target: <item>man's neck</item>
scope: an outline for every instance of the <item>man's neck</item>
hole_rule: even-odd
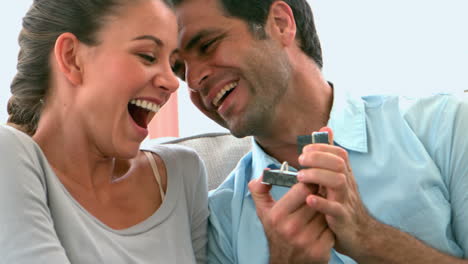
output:
[[[329,83],[323,79],[321,73],[309,74],[310,78],[300,78],[301,82],[296,82],[289,93],[276,109],[276,112],[270,127],[263,135],[255,135],[256,140],[266,153],[275,158],[280,162],[286,161],[295,168],[299,168],[297,146],[297,136],[310,134],[327,125],[329,119],[333,101],[333,89]]]

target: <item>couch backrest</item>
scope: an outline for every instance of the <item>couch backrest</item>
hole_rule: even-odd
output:
[[[251,137],[237,138],[228,133],[207,133],[193,136],[175,139],[164,142],[163,144],[174,144],[183,145],[195,149],[205,164],[207,170],[208,184],[209,190],[215,189],[219,184],[223,182],[226,177],[235,167],[238,162],[251,148]]]

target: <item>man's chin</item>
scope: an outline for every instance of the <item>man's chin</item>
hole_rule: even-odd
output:
[[[256,134],[258,128],[258,124],[253,120],[260,120],[254,116],[245,116],[245,114],[239,114],[236,116],[231,115],[231,116],[223,118],[220,115],[218,120],[213,120],[223,127],[229,130],[232,135],[238,138],[242,138],[247,136],[251,136]]]
[[[244,126],[239,126],[239,124],[231,124],[226,127],[230,132],[232,135],[238,138],[242,138],[248,136],[254,135],[254,133],[253,129],[249,129],[248,127]],[[246,124],[241,124],[244,125]]]

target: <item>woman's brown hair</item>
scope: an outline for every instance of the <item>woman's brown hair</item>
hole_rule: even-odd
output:
[[[123,5],[124,0],[34,0],[32,5],[24,17],[22,23],[22,28],[18,40],[20,48],[17,65],[17,72],[10,86],[12,95],[8,102],[7,110],[9,115],[8,123],[14,124],[25,132],[31,135],[35,133],[48,92],[50,71],[49,56],[53,49],[57,38],[63,33],[68,32],[72,33],[82,42],[88,45],[98,45],[97,33],[106,21],[106,18],[118,12],[118,7]],[[126,4],[134,4],[136,0],[126,0]],[[164,1],[169,7],[171,2]]]

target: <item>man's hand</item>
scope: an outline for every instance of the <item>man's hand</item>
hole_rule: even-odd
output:
[[[330,228],[334,233],[336,237],[336,249],[342,253],[351,256],[362,254],[358,251],[365,250],[364,246],[367,242],[364,236],[370,233],[372,227],[376,222],[368,213],[363,203],[360,198],[357,185],[351,169],[347,152],[343,149],[337,146],[322,144],[313,144],[304,147],[303,152],[299,159],[300,165],[308,168],[298,172],[298,180],[303,183],[312,184],[318,184],[320,187],[320,195],[314,194],[310,194],[306,199],[307,204],[315,211],[318,211],[326,215],[326,220]],[[321,131],[328,131],[330,136],[330,142],[333,143],[333,135],[331,129],[321,129]]]
[[[323,214],[318,213],[311,209],[306,203],[306,197],[318,191],[316,185],[312,185],[300,183],[296,184],[278,201],[274,201],[270,193],[271,186],[267,185],[261,183],[261,179],[253,180],[249,183],[249,188],[255,203],[257,213],[263,225],[269,245],[270,257],[270,264],[277,263],[328,263],[330,256],[331,249],[334,244],[334,236],[330,229],[328,228]]]
[[[325,214],[326,222],[335,235],[335,249],[341,253],[349,256],[359,263],[454,263],[468,263],[468,261],[453,257],[432,248],[411,236],[392,227],[381,223],[371,217],[360,198],[357,185],[352,172],[347,152],[343,149],[337,146],[322,144],[314,144],[305,146],[299,159],[300,165],[308,168],[299,171],[298,178],[299,182],[306,184],[316,184],[320,186],[319,194],[311,194],[307,196],[306,201],[311,210]],[[333,135],[330,128],[320,129],[329,132],[330,142],[333,143]]]

